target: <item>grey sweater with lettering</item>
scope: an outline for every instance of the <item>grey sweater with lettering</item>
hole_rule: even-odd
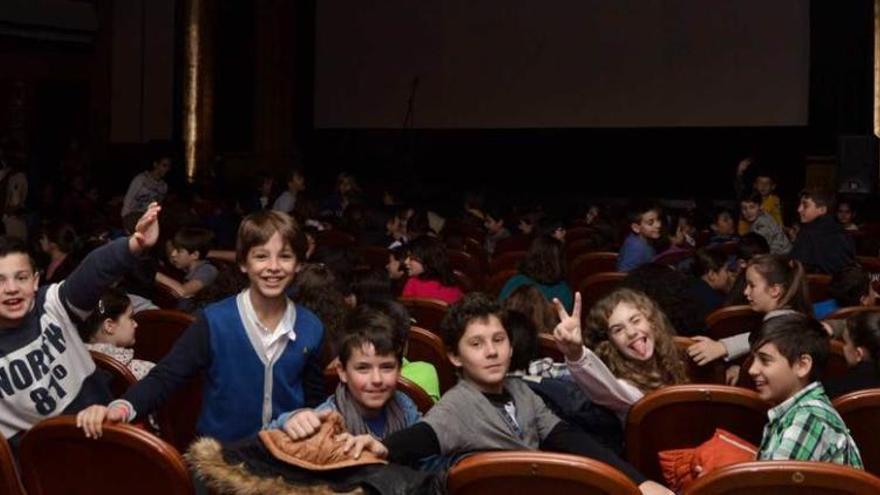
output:
[[[134,266],[136,259],[131,253],[126,239],[120,239],[93,251],[65,281],[40,288],[37,293],[32,307],[17,327],[0,330],[0,432],[6,438],[11,438],[35,425],[42,420],[62,414],[71,414],[89,405],[108,402],[111,398],[106,382],[95,373],[96,367],[79,335],[76,322],[86,317],[106,289]]]

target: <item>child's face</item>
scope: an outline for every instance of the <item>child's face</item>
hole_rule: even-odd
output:
[[[734,221],[730,214],[726,212],[723,212],[718,215],[712,226],[717,235],[728,236],[735,234],[735,226]]]
[[[155,177],[159,179],[163,178],[167,174],[171,167],[171,159],[166,157],[155,162],[153,167]]]
[[[294,252],[290,244],[284,241],[280,233],[275,232],[265,244],[253,247],[249,249],[245,262],[240,268],[249,278],[251,290],[256,292],[264,298],[272,298],[283,297],[284,291],[293,278],[297,265],[297,260]]]
[[[191,252],[186,249],[172,246],[169,255],[169,260],[174,267],[183,270],[188,270],[199,258],[199,251]]]
[[[840,223],[844,225],[850,225],[853,221],[853,213],[850,205],[845,203],[841,203],[837,209],[837,218]]]
[[[305,179],[302,175],[294,174],[288,184],[288,189],[292,192],[300,192],[306,189]]]
[[[789,362],[787,358],[780,353],[775,343],[770,342],[763,345],[753,353],[754,359],[748,371],[755,383],[756,389],[761,398],[775,404],[781,403],[801,390],[805,385],[810,373],[812,365],[812,360],[803,356],[793,363]]]
[[[410,277],[415,277],[421,275],[425,271],[423,263],[418,259],[410,255],[405,259],[405,263],[407,271]]]
[[[661,229],[662,223],[656,210],[652,210],[643,214],[639,222],[630,224],[633,232],[646,238],[653,239],[658,239],[661,234]]]
[[[34,271],[29,256],[23,253],[12,253],[0,258],[0,328],[9,328],[17,326],[32,307],[39,280],[39,276]]]
[[[379,411],[393,397],[400,371],[398,360],[393,354],[377,355],[372,344],[366,344],[360,348],[353,349],[351,354],[344,367],[337,360],[337,371],[340,381],[345,384],[356,401],[368,411]]]
[[[635,305],[625,302],[619,302],[608,318],[608,331],[611,342],[624,357],[639,361],[646,361],[653,357],[655,342],[655,332],[646,315]]]
[[[773,192],[775,188],[775,184],[773,180],[769,177],[764,176],[760,176],[755,179],[753,186],[756,190],[765,198]]]
[[[758,217],[760,213],[761,209],[760,205],[750,201],[742,201],[741,204],[741,212],[742,218],[746,221],[750,223],[754,222]]]
[[[402,269],[402,263],[393,255],[389,255],[389,260],[386,269],[389,275],[392,280],[397,280],[401,278],[405,275],[404,271]]]
[[[827,213],[827,206],[818,207],[812,198],[802,197],[798,209],[800,220],[802,224],[810,223],[820,216]]]
[[[522,234],[527,235],[531,235],[531,234],[533,230],[533,225],[525,220],[520,220],[518,224],[518,228]]]
[[[734,281],[734,276],[726,267],[722,267],[717,271],[710,270],[707,274],[707,282],[712,289],[726,293],[729,292]]]
[[[130,347],[134,345],[137,322],[132,318],[133,314],[133,307],[130,305],[115,321],[111,320],[106,324],[111,335],[111,340],[114,345],[122,347]]]
[[[449,358],[454,366],[462,368],[464,377],[470,381],[482,391],[489,393],[501,393],[503,386],[503,381],[509,367],[512,354],[512,348],[507,333],[496,315],[491,315],[486,319],[476,319],[469,322],[457,345],[457,352],[449,354]]]
[[[778,302],[782,295],[782,287],[778,284],[769,285],[765,278],[754,266],[749,266],[746,271],[746,284],[744,290],[744,294],[748,301],[751,308],[757,312],[764,313],[774,310],[778,308]]]
[[[851,367],[856,365],[862,361],[864,357],[864,348],[857,347],[853,342],[848,328],[845,328],[843,334],[843,353],[847,364]]]

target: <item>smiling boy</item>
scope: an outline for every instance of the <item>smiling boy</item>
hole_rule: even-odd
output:
[[[769,421],[765,427],[758,455],[758,460],[784,460],[817,461],[848,465],[862,470],[863,466],[858,449],[842,419],[832,406],[821,384],[817,381],[827,361],[830,350],[828,335],[817,321],[801,314],[793,313],[766,320],[758,334],[753,336],[752,343],[753,362],[748,371],[760,396],[774,405],[768,412]]]

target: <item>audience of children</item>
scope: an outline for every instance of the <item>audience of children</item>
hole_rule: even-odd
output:
[[[151,362],[134,358],[134,352],[132,348],[135,342],[137,323],[133,318],[133,308],[130,298],[123,292],[115,288],[109,290],[98,300],[98,304],[80,327],[80,335],[89,350],[99,352],[115,359],[126,366],[138,380],[142,379],[156,364]]]
[[[755,167],[753,174],[754,178],[750,192],[761,196],[758,204],[763,212],[767,213],[779,226],[783,226],[782,204],[779,197],[775,193],[776,183],[768,169],[761,167]],[[739,162],[736,173],[735,187],[738,197],[745,197],[751,193],[746,189],[745,175],[754,162],[753,157],[747,157]],[[740,219],[739,234],[743,235],[750,230],[748,224],[749,220]]]
[[[652,481],[648,481],[631,466],[581,430],[558,418],[522,380],[507,377],[512,353],[510,338],[499,317],[501,313],[498,304],[478,293],[467,294],[459,303],[452,305],[442,324],[443,339],[452,362],[461,372],[462,379],[457,386],[447,392],[422,420],[411,427],[390,435],[381,442],[369,435],[361,435],[352,442],[352,451],[356,458],[362,450],[366,449],[393,462],[409,465],[428,457],[438,455],[454,459],[468,453],[490,450],[545,450],[577,454],[596,459],[617,468],[638,485],[644,494],[672,494],[669,490]]]
[[[457,285],[457,281],[450,265],[445,246],[438,239],[423,236],[406,245],[408,250],[405,265],[409,276],[403,288],[401,296],[408,297],[436,299],[451,304],[462,298],[463,292]]]
[[[545,297],[549,302],[555,298],[561,300],[566,308],[571,308],[573,302],[571,290],[565,278],[565,260],[562,241],[550,235],[542,235],[537,237],[532,241],[525,259],[520,263],[517,274],[511,277],[501,289],[499,299],[504,300],[515,290],[523,285],[534,285]]]
[[[292,214],[296,206],[297,196],[306,189],[305,177],[302,171],[298,168],[294,168],[287,171],[284,178],[284,183],[287,187],[275,200],[271,208],[285,213]]]
[[[745,271],[746,283],[744,294],[749,304],[753,310],[764,315],[762,320],[766,321],[785,314],[798,313],[812,317],[812,309],[807,292],[806,277],[803,267],[798,261],[774,255],[759,255],[750,260]],[[717,341],[703,336],[693,337],[697,342],[689,347],[688,353],[693,360],[701,366],[720,358],[724,358],[728,361],[739,358],[749,352],[749,334],[756,329],[743,328],[743,333]],[[727,383],[734,384],[738,375],[739,367],[735,365],[728,368]]]
[[[638,202],[630,207],[627,217],[631,231],[621,246],[617,261],[617,272],[627,272],[652,261],[656,254],[655,249],[651,244],[661,237],[662,223],[659,208],[651,203]]]

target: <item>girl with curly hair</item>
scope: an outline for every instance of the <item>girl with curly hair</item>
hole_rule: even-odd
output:
[[[581,294],[576,293],[573,313],[569,315],[558,300],[554,300],[561,321],[554,330],[554,336],[559,347],[565,355],[574,380],[594,402],[610,409],[623,419],[632,405],[646,394],[667,385],[688,383],[685,364],[674,342],[675,333],[666,316],[650,298],[637,291],[621,288],[608,295],[594,305],[586,319],[587,335],[592,348],[587,348],[581,329]]]

